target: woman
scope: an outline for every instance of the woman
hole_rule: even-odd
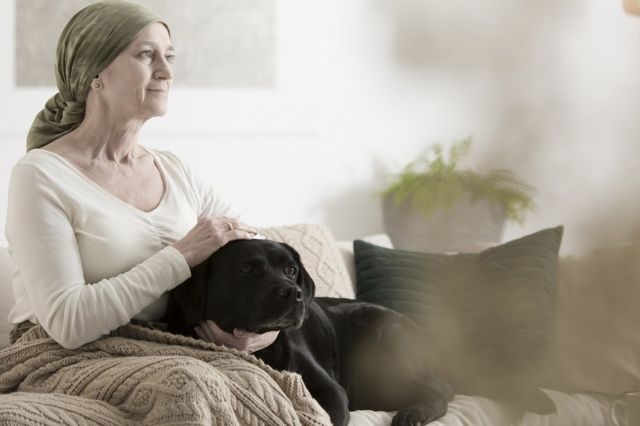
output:
[[[119,1],[106,1],[93,4],[79,11],[66,25],[57,46],[56,78],[59,91],[36,117],[28,136],[28,152],[14,167],[11,178],[6,228],[7,239],[16,268],[13,284],[16,303],[8,319],[15,324],[39,323],[53,339],[68,348],[76,348],[106,334],[133,319],[158,321],[165,312],[168,291],[190,277],[190,270],[230,240],[254,238],[258,230],[239,221],[226,203],[174,155],[145,148],[138,143],[139,130],[148,119],[165,114],[173,77],[171,65],[175,56],[168,26],[149,11],[137,5]],[[278,334],[257,335],[237,330],[232,334],[226,333],[208,321],[196,329],[201,338],[251,352],[271,344]]]

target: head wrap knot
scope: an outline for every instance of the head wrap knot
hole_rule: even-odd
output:
[[[38,113],[27,136],[27,150],[42,147],[78,127],[84,118],[87,97],[92,80],[101,72],[122,52],[126,49],[140,31],[150,24],[158,22],[168,26],[147,9],[139,5],[119,0],[110,0],[92,4],[77,12],[66,25],[59,39],[56,51],[55,74],[59,92],[47,101],[43,110]]]
[[[85,108],[85,102],[72,102],[74,101],[67,102],[63,100],[61,95],[58,93],[45,104],[45,114],[47,121],[55,122],[62,126],[79,122],[84,118]]]

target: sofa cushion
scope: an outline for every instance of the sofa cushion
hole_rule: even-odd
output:
[[[354,241],[357,276],[357,298],[386,306],[406,314],[422,328],[425,334],[425,344],[439,355],[457,393],[469,393],[499,398],[538,412],[553,410],[552,402],[536,389],[548,365],[550,348],[553,343],[553,298],[555,290],[558,255],[562,234],[562,227],[549,229],[473,254],[432,254],[386,249],[361,241]]]
[[[318,224],[297,224],[288,226],[262,228],[261,232],[268,239],[287,243],[297,250],[300,254],[302,262],[316,284],[316,296],[354,298],[354,292],[352,284],[335,240],[331,232],[326,226]]]
[[[640,299],[640,244],[635,243],[622,246],[603,248],[578,256],[564,258],[559,269],[557,300],[557,370],[554,377],[560,381],[552,384],[563,389],[582,391],[594,391],[614,394],[640,389]]]

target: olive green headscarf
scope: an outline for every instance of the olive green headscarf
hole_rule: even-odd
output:
[[[47,101],[43,110],[37,114],[27,137],[27,151],[42,147],[78,127],[84,117],[86,100],[92,80],[102,71],[130,44],[137,34],[149,24],[159,22],[164,24],[168,31],[168,26],[151,12],[139,5],[117,0],[95,3],[77,12],[65,26],[57,45],[55,66],[56,80],[59,92]]]

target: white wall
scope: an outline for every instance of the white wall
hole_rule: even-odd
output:
[[[461,1],[377,0],[280,0],[278,24],[285,53],[278,58],[283,84],[311,86],[271,113],[279,122],[277,129],[219,130],[217,126],[203,132],[172,133],[165,138],[157,129],[184,128],[184,110],[191,97],[199,100],[192,108],[208,108],[200,100],[211,95],[212,111],[223,110],[226,121],[259,123],[259,109],[226,109],[219,99],[260,99],[265,94],[237,91],[191,93],[185,90],[174,93],[182,113],[169,112],[162,125],[151,123],[151,130],[143,136],[146,144],[179,153],[243,212],[246,221],[261,226],[306,222],[328,223],[338,238],[351,238],[382,231],[379,201],[375,196],[388,177],[430,144],[474,135],[473,162],[485,166],[499,165],[514,168],[538,188],[537,212],[530,215],[525,226],[508,226],[505,240],[546,226],[566,224],[563,251],[570,252],[591,244],[626,239],[638,226],[638,137],[640,130],[640,19],[624,15],[621,4],[596,0],[569,0],[560,7],[544,0],[526,6],[510,0],[488,0],[478,7]],[[431,32],[424,47],[431,61],[417,67],[398,62],[395,46],[406,9],[420,17]],[[23,154],[25,130],[0,136],[0,223],[4,223],[9,175],[12,164]],[[313,12],[316,45],[296,45],[294,32],[306,27],[290,18],[298,15]],[[313,53],[312,71],[296,74],[295,49]],[[41,100],[23,99],[10,107],[35,114],[45,100],[44,92]],[[0,74],[0,91],[12,91],[9,73]],[[304,112],[294,114],[297,101]],[[301,38],[308,43],[308,32]]]

